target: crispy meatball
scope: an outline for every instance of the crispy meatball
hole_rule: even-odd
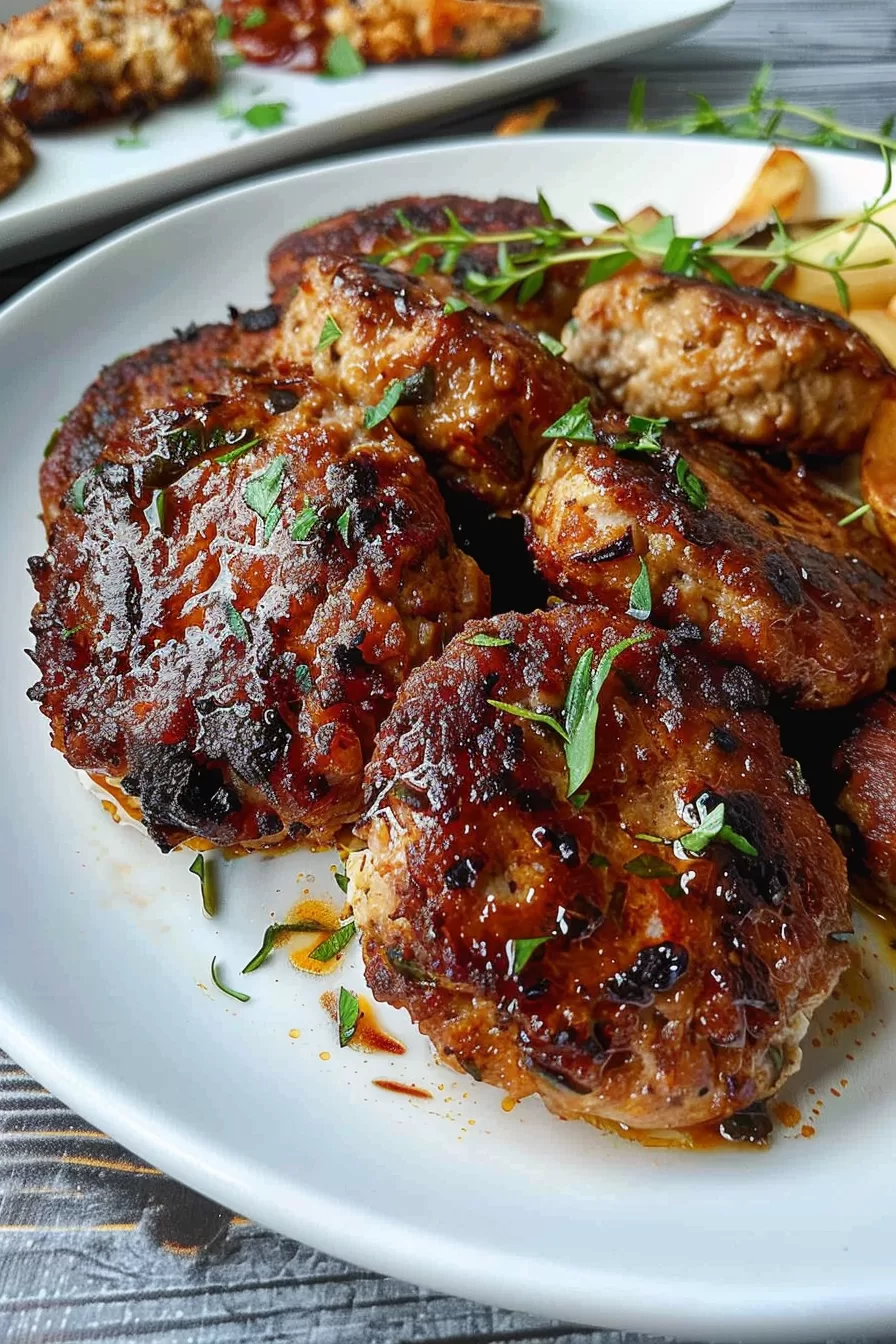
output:
[[[839,751],[835,765],[845,780],[838,804],[857,828],[859,838],[859,856],[865,869],[890,904],[896,907],[896,694],[888,692],[873,700],[863,711],[854,729]]]
[[[834,707],[881,688],[896,660],[896,566],[885,544],[859,524],[845,529],[836,525],[848,507],[816,486],[804,469],[781,470],[756,455],[666,427],[652,452],[625,450],[625,443],[639,439],[620,412],[611,411],[596,424],[596,443],[556,442],[541,461],[525,506],[535,561],[548,582],[571,599],[600,601],[615,611],[626,610],[643,559],[651,591],[651,620],[664,627],[685,623],[720,657],[749,667],[775,689],[803,708]]]
[[[226,392],[234,380],[266,363],[279,315],[275,307],[236,313],[231,323],[188,327],[173,338],[128,355],[105,367],[50,439],[40,473],[40,490],[45,522],[49,525],[56,518],[64,497],[76,477],[95,462],[108,440],[120,436],[134,418],[148,410],[164,407],[175,401]]]
[[[768,292],[725,287],[706,281],[633,269],[592,287],[581,296],[565,336],[568,359],[583,372],[595,378],[608,397],[630,413],[654,417],[666,415],[736,442],[785,447],[802,454],[845,454],[860,447],[876,407],[894,376],[886,360],[867,338],[846,320]]]
[[[159,105],[181,99],[215,86],[218,74],[213,42],[216,19],[207,6],[195,0],[52,0],[40,8],[11,19],[0,31],[0,95],[30,128],[46,129],[111,115],[144,113]]]
[[[443,302],[416,278],[351,258],[326,254],[305,258],[297,275],[297,291],[284,315],[277,358],[302,364],[310,362],[318,379],[361,405],[376,407],[395,380],[404,380],[399,402],[391,412],[394,426],[427,456],[446,482],[506,511],[522,500],[535,461],[545,447],[544,431],[580,399],[592,396],[589,385],[527,332],[501,322],[495,315],[470,309],[445,313]],[[339,328],[338,340],[318,349],[326,316]]]
[[[455,548],[440,495],[418,456],[386,426],[364,432],[355,412],[298,371],[274,383],[248,382],[238,396],[150,412],[125,436],[113,441],[71,488],[50,535],[48,552],[30,563],[39,597],[32,623],[41,680],[31,693],[52,723],[52,741],[73,766],[113,780],[137,803],[151,835],[163,849],[197,836],[218,844],[271,845],[293,837],[323,844],[360,811],[361,774],[380,723],[410,667],[434,655],[468,618],[488,610],[488,585],[472,561]]]
[[[359,829],[368,847],[349,860],[355,915],[361,929],[367,978],[376,998],[407,1009],[444,1060],[518,1097],[538,1092],[551,1110],[565,1118],[602,1117],[637,1127],[676,1127],[724,1117],[772,1093],[800,1063],[799,1043],[814,1008],[831,992],[848,958],[839,941],[851,927],[844,860],[781,749],[775,725],[759,706],[763,694],[746,672],[727,671],[660,631],[618,654],[599,693],[595,759],[580,796],[570,801],[563,743],[557,730],[498,707],[494,701],[559,718],[573,672],[583,655],[601,653],[647,628],[593,606],[562,606],[524,616],[512,613],[465,629],[440,659],[411,674],[381,732],[366,777],[367,816]],[[705,845],[696,852],[670,842],[691,835],[703,821]],[[486,648],[474,644],[474,631],[493,638]]]
[[[411,239],[408,224],[420,233],[438,234],[450,229],[449,212],[473,234],[509,233],[545,225],[538,205],[504,197],[488,202],[456,195],[405,197],[319,221],[283,238],[269,254],[269,272],[274,302],[286,305],[295,293],[306,258],[325,252],[372,257]],[[539,294],[520,305],[512,295],[491,305],[503,318],[535,331],[558,336],[571,314],[581,288],[585,265],[571,264],[550,268]],[[423,276],[425,283],[445,300],[471,271],[491,276],[497,269],[497,247],[480,243],[462,251],[449,275],[442,275],[437,267]],[[412,256],[392,262],[389,268],[410,271],[422,252],[441,259],[444,249],[429,243]],[[509,245],[510,254],[527,246],[522,243]],[[475,300],[465,293],[464,298],[475,305]]]
[[[34,153],[24,126],[8,109],[0,104],[0,197],[10,193],[30,171],[34,163]]]
[[[343,35],[368,64],[386,64],[435,57],[476,60],[492,58],[536,39],[543,15],[540,0],[303,0],[277,0],[264,6],[265,22],[244,24],[255,6],[252,0],[224,0],[223,11],[236,24],[233,35],[236,45],[251,60],[289,64],[296,68],[316,68],[333,36]]]

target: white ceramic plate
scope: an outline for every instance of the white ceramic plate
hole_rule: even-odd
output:
[[[204,921],[186,853],[161,857],[137,831],[114,825],[48,743],[46,721],[23,696],[35,673],[23,655],[32,596],[23,561],[43,546],[36,515],[36,473],[49,431],[104,362],[190,322],[220,318],[226,302],[263,303],[265,251],[292,224],[394,194],[445,191],[532,196],[540,185],[557,211],[585,224],[589,199],[611,201],[624,213],[650,202],[677,210],[685,230],[697,232],[724,217],[764,154],[758,146],[693,140],[558,136],[503,142],[469,141],[342,162],[244,184],[167,212],[106,241],[43,280],[0,315],[3,492],[0,561],[5,590],[0,627],[0,886],[0,1043],[73,1108],[163,1169],[245,1215],[353,1261],[446,1291],[596,1325],[712,1339],[844,1337],[895,1326],[896,1103],[890,975],[874,941],[863,944],[875,1002],[861,1022],[807,1050],[805,1070],[787,1095],[808,1117],[807,1086],[825,1103],[812,1142],[782,1130],[769,1152],[649,1150],[549,1116],[532,1100],[505,1114],[499,1093],[436,1066],[403,1013],[382,1013],[409,1049],[399,1061],[337,1049],[333,1026],[318,1003],[321,982],[293,971],[284,952],[241,984],[253,997],[243,1006],[208,988],[212,954],[233,983],[271,918],[282,917],[304,888],[337,898],[329,856],[252,857],[227,865],[220,919]],[[861,157],[814,153],[819,213],[833,214],[875,194],[881,166]],[[382,1076],[430,1089],[433,1101],[407,1101],[372,1086]],[[356,948],[335,981],[361,988]]]
[[[218,93],[158,112],[140,131],[145,148],[119,148],[116,138],[129,136],[126,121],[33,137],[38,158],[36,169],[18,189],[0,202],[0,265],[75,244],[97,234],[100,224],[120,223],[164,202],[221,182],[348,144],[425,116],[456,114],[461,108],[518,93],[522,100],[538,85],[601,62],[682,37],[730,6],[730,0],[578,0],[549,0],[544,39],[516,54],[478,65],[443,61],[370,69],[360,78],[335,80],[254,65],[225,73]],[[289,104],[284,125],[261,133],[219,115],[225,101],[243,110],[257,102]],[[23,0],[0,0],[0,21],[25,8]]]

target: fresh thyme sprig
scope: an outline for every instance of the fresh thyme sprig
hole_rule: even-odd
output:
[[[704,134],[751,140],[786,142],[812,147],[860,150],[870,146],[883,151],[896,152],[896,139],[893,135],[896,113],[886,117],[877,133],[840,122],[831,108],[813,108],[769,95],[773,71],[771,64],[763,64],[743,103],[717,108],[703,95],[693,94],[693,111],[683,115],[655,120],[645,118],[647,83],[643,76],[634,80],[630,94],[628,128],[633,131],[670,132],[681,134]]]
[[[538,293],[550,268],[571,263],[586,263],[584,279],[586,286],[607,279],[633,261],[670,273],[706,277],[729,286],[735,284],[723,261],[754,259],[768,264],[762,287],[769,289],[795,264],[830,275],[844,311],[850,311],[850,296],[846,277],[851,271],[871,269],[888,264],[885,258],[857,262],[852,256],[869,228],[880,230],[896,251],[896,238],[879,216],[887,206],[892,183],[891,150],[896,151],[896,138],[862,132],[863,142],[878,144],[884,158],[884,181],[880,195],[848,219],[837,221],[797,239],[790,235],[783,221],[775,213],[767,241],[758,242],[747,235],[710,241],[677,233],[673,216],[662,216],[644,232],[631,227],[608,204],[596,203],[591,206],[603,227],[593,232],[576,231],[559,222],[542,194],[538,198],[543,223],[530,228],[490,234],[475,234],[447,210],[448,227],[440,233],[418,229],[403,215],[398,221],[410,236],[376,257],[385,266],[417,256],[418,261],[434,249],[441,251],[440,272],[452,273],[462,255],[479,245],[496,247],[496,266],[493,275],[470,269],[462,281],[467,291],[489,304],[515,290],[517,303],[525,303]],[[841,234],[853,230],[847,247],[815,261],[819,242]],[[768,118],[755,133],[767,139],[778,123]]]

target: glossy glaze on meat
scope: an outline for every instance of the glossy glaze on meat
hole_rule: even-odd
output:
[[[144,115],[161,104],[196,95],[217,85],[218,69],[214,46],[215,18],[208,6],[195,0],[52,0],[44,6],[12,18],[0,30],[0,96],[24,123],[38,130],[60,127],[95,118],[125,114]]]
[[[41,501],[47,526],[54,520],[74,479],[97,459],[107,442],[125,432],[131,421],[144,412],[195,397],[201,400],[211,394],[225,394],[247,372],[257,369],[267,362],[279,315],[274,306],[235,314],[231,323],[188,327],[169,339],[122,358],[104,368],[50,439],[40,473]]]
[[[552,1111],[567,1118],[604,1117],[637,1127],[680,1126],[726,1116],[773,1092],[800,1061],[799,1043],[814,1007],[829,994],[848,958],[841,942],[850,927],[845,863],[831,835],[807,799],[799,770],[782,755],[776,726],[763,710],[764,693],[748,672],[707,662],[693,644],[658,631],[618,656],[599,696],[595,762],[578,807],[566,799],[568,777],[561,739],[553,730],[493,707],[490,698],[558,716],[577,659],[647,628],[594,607],[561,606],[524,616],[509,614],[467,627],[440,659],[411,674],[381,732],[366,777],[367,817],[359,828],[368,848],[349,860],[355,916],[361,926],[367,979],[377,999],[406,1008],[446,1061],[519,1097],[538,1092]],[[688,833],[698,810],[724,802],[726,823],[759,852],[753,857],[718,839],[696,857],[659,843]],[[523,939],[544,939],[518,973],[513,972],[514,944]],[[477,647],[468,642],[475,630],[510,642],[499,647]]]
[[[838,804],[855,826],[859,837],[858,856],[864,869],[873,880],[888,903],[896,907],[896,694],[888,692],[873,700],[861,713],[854,729],[840,749],[835,765],[844,781]]]
[[[274,301],[285,306],[294,295],[305,259],[326,252],[373,257],[411,239],[407,223],[416,230],[434,235],[450,230],[449,212],[474,234],[504,234],[544,225],[538,205],[504,197],[489,202],[453,194],[430,197],[404,197],[316,222],[289,235],[276,244],[269,256],[269,272]],[[533,330],[558,336],[578,300],[585,268],[577,264],[551,268],[538,295],[521,305],[512,295],[491,305],[504,319]],[[497,247],[479,243],[461,253],[449,277],[441,275],[437,267],[422,277],[427,285],[444,298],[472,271],[491,276],[497,269]],[[419,254],[391,263],[391,268],[410,272]],[[443,257],[443,249],[430,244],[420,250],[436,257]],[[508,245],[511,253],[526,247],[526,243]]]
[[[525,507],[535,561],[550,584],[574,600],[596,600],[616,611],[627,611],[642,557],[648,569],[654,622],[665,627],[690,622],[712,653],[750,668],[794,704],[806,708],[832,708],[882,688],[896,660],[896,567],[886,545],[860,522],[844,529],[837,525],[850,506],[822,491],[802,468],[781,469],[752,454],[667,427],[658,453],[620,452],[613,446],[630,436],[622,413],[606,412],[596,427],[597,443],[555,443],[541,461]],[[676,475],[682,462],[688,463],[707,491],[706,508],[693,505]]]
[[[359,429],[357,413],[295,370],[276,382],[247,384],[237,396],[148,413],[127,436],[113,441],[70,491],[52,528],[48,553],[30,563],[39,598],[32,623],[41,682],[30,692],[52,724],[52,741],[73,766],[116,780],[139,804],[151,835],[164,849],[194,835],[218,844],[274,844],[297,837],[321,844],[359,813],[362,771],[377,730],[409,668],[434,655],[467,618],[488,611],[488,586],[473,563],[455,548],[438,490],[417,455],[386,426],[369,432]],[[258,481],[272,470],[273,496],[259,513]],[[293,536],[297,516],[312,509],[307,536]],[[220,458],[246,442],[251,445],[228,464]]]
[[[596,380],[607,396],[630,414],[670,417],[735,442],[783,447],[798,453],[840,455],[859,448],[885,389],[893,384],[893,373],[884,357],[854,325],[829,313],[787,300],[777,293],[720,286],[711,282],[633,269],[590,288],[580,298],[564,337],[569,361]]]
[[[536,459],[547,446],[543,431],[592,390],[572,368],[545,349],[532,334],[472,308],[446,314],[442,300],[414,277],[350,258],[325,254],[305,259],[296,278],[297,292],[284,313],[278,359],[312,365],[316,378],[362,406],[376,406],[394,379],[407,380],[406,390],[391,416],[396,428],[424,454],[444,481],[505,511],[522,501]],[[317,350],[326,316],[332,317],[342,334],[334,343]]]

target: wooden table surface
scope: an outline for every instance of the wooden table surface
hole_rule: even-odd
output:
[[[636,1337],[548,1322],[447,1297],[360,1270],[253,1225],[166,1178],[73,1115],[9,1059],[0,1054],[0,1344],[68,1344],[75,1341],[154,1341],[169,1344],[429,1344],[495,1344],[499,1341],[618,1344]],[[624,125],[628,88],[636,70],[649,75],[650,109],[660,116],[686,110],[688,91],[699,90],[715,100],[730,101],[744,91],[762,60],[776,63],[775,91],[815,106],[827,105],[855,124],[875,126],[896,107],[896,0],[738,0],[733,11],[693,39],[576,78],[551,91],[562,105],[552,124],[559,128],[606,128]],[[429,136],[489,130],[500,114],[492,111],[445,126],[421,128]],[[0,275],[0,298],[7,297],[45,268],[47,262]]]

